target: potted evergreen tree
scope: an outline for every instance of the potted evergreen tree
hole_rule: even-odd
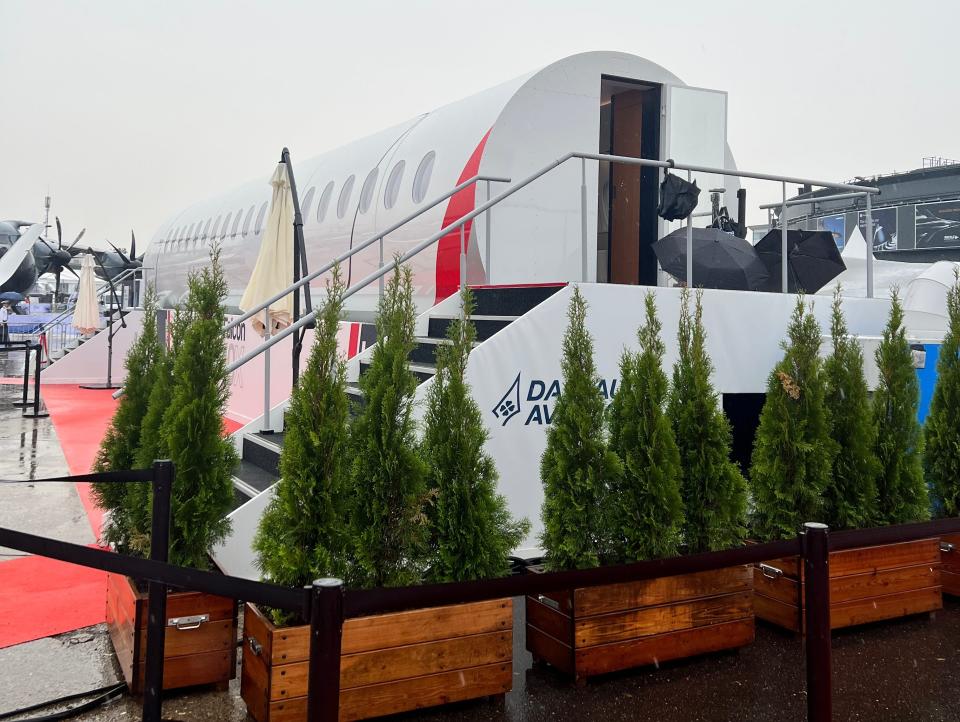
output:
[[[312,358],[293,399],[286,426],[281,488],[263,520],[256,542],[262,567],[271,580],[298,585],[328,574],[344,576],[351,587],[413,585],[424,580],[451,580],[498,576],[508,572],[507,557],[526,527],[510,521],[503,499],[495,493],[496,471],[483,449],[485,438],[479,410],[471,398],[463,376],[475,331],[467,318],[450,326],[450,345],[439,351],[436,376],[428,396],[425,437],[418,445],[411,411],[416,381],[405,364],[413,344],[415,313],[410,270],[398,266],[389,280],[378,308],[378,344],[374,347],[371,365],[360,381],[367,402],[349,432],[354,462],[348,469],[330,457],[344,454],[347,407],[342,362],[337,355],[336,336],[342,292],[337,275],[320,315]],[[343,624],[340,705],[341,719],[359,719],[502,693],[512,687],[512,602],[508,599],[349,619]],[[258,610],[248,606],[241,690],[250,714],[259,722],[306,718],[309,626],[280,627]],[[465,315],[470,313],[469,295],[465,297]],[[307,512],[311,519],[292,519]]]
[[[662,367],[664,352],[654,294],[648,293],[645,300],[646,320],[638,332],[639,353],[625,351],[621,359],[619,388],[608,411],[609,448],[603,423],[602,402],[593,363],[592,342],[585,328],[586,303],[577,289],[571,298],[567,334],[564,340],[564,384],[542,462],[545,485],[545,522],[552,535],[543,535],[547,558],[573,566],[602,562],[621,563],[676,555],[680,549],[684,516],[681,495],[681,455],[666,413],[668,382]],[[527,598],[527,647],[534,655],[581,682],[590,676],[746,644],[753,639],[750,572],[746,567],[584,589]],[[574,533],[590,503],[596,510],[596,525]],[[583,549],[578,555],[559,556],[551,545],[572,539],[578,541],[560,549]],[[687,309],[683,329],[692,330],[692,322]]]
[[[902,311],[894,295],[890,319],[877,353],[880,380],[870,417],[855,416],[867,411],[861,354],[856,341],[848,336],[839,291],[835,294],[831,327],[833,350],[825,365],[819,360],[820,332],[815,319],[800,297],[790,324],[784,358],[771,373],[766,401],[755,443],[751,478],[756,506],[754,525],[756,535],[763,540],[786,538],[798,533],[805,521],[830,520],[839,525],[867,524],[876,519],[889,523],[895,520],[874,511],[874,476],[881,467],[874,456],[874,428],[881,429],[880,418],[893,406],[898,407],[890,416],[907,427],[906,413],[916,422],[916,400],[909,404],[911,381],[916,394],[916,380],[902,325]],[[933,610],[941,606],[938,541],[933,539],[830,553],[831,601],[831,627],[835,629]],[[802,631],[803,601],[800,589],[803,579],[798,559],[790,558],[759,566],[755,574],[755,608],[758,617],[795,631]],[[878,506],[903,508],[881,489]],[[898,442],[888,444],[886,454],[899,458],[910,445],[901,448]],[[830,413],[831,404],[837,409],[836,416]]]
[[[924,439],[925,447],[924,462],[927,480],[931,485],[938,513],[944,517],[960,517],[960,412],[960,311],[960,276],[955,270],[955,280],[947,295],[948,330],[940,347],[937,365],[937,382],[924,427]],[[944,537],[942,547],[942,576],[943,592],[960,597],[960,533]]]
[[[223,303],[227,290],[217,249],[212,250],[210,265],[190,275],[188,299],[174,326],[174,354],[158,350],[153,358],[153,382],[140,428],[139,446],[133,457],[140,465],[164,455],[175,463],[176,475],[171,498],[172,510],[169,561],[175,565],[210,568],[209,551],[229,531],[226,515],[232,502],[232,470],[236,463],[236,451],[224,435],[223,422],[229,385],[227,377]],[[237,621],[235,600],[195,592],[169,592],[167,603],[168,626],[165,645],[164,690],[210,683],[224,687],[235,674]],[[131,691],[138,695],[143,685],[147,596],[129,577],[108,575],[107,619],[117,656]],[[128,552],[145,555],[149,553],[150,494],[144,487],[136,498],[139,512],[129,516],[132,532]]]

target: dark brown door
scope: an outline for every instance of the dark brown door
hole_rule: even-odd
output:
[[[611,171],[610,242],[609,248],[610,282],[614,283],[635,285],[639,284],[640,264],[640,192],[641,166],[614,163]],[[645,90],[620,92],[612,97],[612,151],[614,155],[642,157],[642,121]]]

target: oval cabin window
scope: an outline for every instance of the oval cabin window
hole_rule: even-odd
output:
[[[334,182],[330,181],[325,187],[318,202],[317,211],[317,222],[320,223],[324,220],[329,207],[334,187]]]
[[[389,175],[385,185],[384,196],[384,207],[389,210],[394,206],[398,198],[401,184],[405,167],[405,161],[401,160],[394,166]]]
[[[346,213],[350,200],[355,179],[355,175],[350,175],[345,182],[341,191],[337,206],[337,215],[338,219],[342,219]]]
[[[412,189],[412,198],[414,203],[420,204],[426,197],[430,182],[435,161],[436,155],[435,151],[430,151],[424,156],[419,165],[415,174]]]
[[[370,208],[373,198],[379,171],[376,167],[370,171],[362,186],[359,208],[361,214],[365,214]]]

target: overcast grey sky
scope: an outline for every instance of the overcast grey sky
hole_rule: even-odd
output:
[[[767,2],[678,0],[667,2],[474,1],[332,2],[201,0],[131,1],[0,0],[0,218],[42,219],[42,202],[48,187],[68,236],[87,226],[86,240],[101,245],[106,237],[126,245],[131,227],[145,243],[169,213],[257,176],[266,177],[284,144],[301,160],[576,52],[603,49],[635,53],[665,66],[689,84],[729,91],[729,142],[740,168],[837,180],[919,166],[924,155],[960,158],[960,61],[956,55],[960,2],[917,0]],[[776,186],[750,184],[750,205],[779,197]]]

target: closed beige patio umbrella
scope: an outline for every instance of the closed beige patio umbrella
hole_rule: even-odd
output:
[[[82,257],[78,294],[72,320],[72,325],[84,334],[89,334],[99,329],[100,323],[99,307],[96,295],[94,258],[88,253]]]
[[[273,191],[272,199],[256,263],[240,303],[240,309],[245,312],[257,306],[290,286],[293,281],[294,212],[292,195],[286,165],[280,162],[270,180]],[[271,323],[270,335],[292,324],[293,295],[289,294],[269,307],[269,316]],[[262,336],[266,336],[264,313],[259,313],[251,319],[254,330]]]

